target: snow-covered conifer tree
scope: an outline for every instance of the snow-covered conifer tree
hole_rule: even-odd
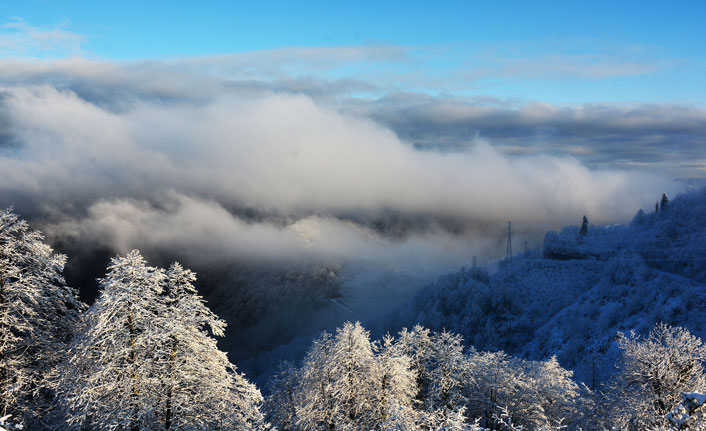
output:
[[[161,336],[153,326],[160,314],[164,312],[164,302],[161,297],[165,278],[165,271],[147,266],[142,256],[135,250],[122,257],[112,258],[106,277],[100,280],[102,291],[94,305],[85,313],[81,330],[74,342],[69,361],[62,369],[60,387],[68,412],[68,424],[89,424],[100,430],[128,430],[135,431],[152,427],[156,421],[156,409],[159,404],[162,384],[160,377],[153,372],[156,342],[161,341]]]
[[[580,235],[585,236],[588,234],[588,220],[585,214],[583,217],[581,226],[579,232]]]
[[[663,212],[668,210],[669,206],[669,200],[666,194],[667,193],[664,193],[661,199],[660,204],[660,211],[662,211]]]
[[[42,390],[46,382],[44,378],[60,358],[64,351],[81,307],[74,290],[66,286],[62,274],[66,257],[56,253],[44,243],[41,232],[29,230],[27,224],[9,209],[0,211],[0,416],[13,415],[13,421],[25,419],[33,413],[40,413],[45,395]]]
[[[372,429],[375,424],[376,397],[378,388],[376,384],[377,365],[369,337],[369,332],[364,329],[359,322],[354,323],[346,322],[342,328],[337,329],[333,349],[331,373],[331,381],[332,393],[337,401],[335,421],[338,428],[351,429]]]
[[[252,430],[266,428],[263,416],[259,409],[262,399],[259,390],[242,376],[228,360],[226,354],[218,349],[215,339],[208,334],[207,327],[215,336],[223,336],[226,324],[209,310],[193,285],[196,277],[192,271],[185,269],[178,263],[173,263],[166,273],[166,287],[163,297],[166,302],[166,310],[159,313],[156,321],[155,348],[156,357],[154,374],[161,376],[160,380],[163,386],[158,415],[165,431],[181,429],[245,429]]]
[[[148,266],[138,251],[132,251],[124,257],[113,258],[105,278],[99,282],[103,289],[96,302],[85,315],[80,333],[74,342],[69,361],[62,368],[60,385],[70,424],[87,424],[98,430],[174,430],[178,429],[241,430],[262,429],[267,427],[259,410],[262,399],[258,390],[241,376],[206,331],[206,326],[216,335],[222,335],[226,324],[209,311],[193,287],[194,273],[174,264],[168,271]]]

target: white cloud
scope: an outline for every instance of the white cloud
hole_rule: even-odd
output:
[[[255,261],[276,264],[319,262],[358,262],[379,264],[418,273],[422,269],[454,268],[466,262],[476,248],[489,245],[481,238],[472,244],[462,237],[456,237],[446,232],[433,231],[412,235],[403,239],[386,238],[373,230],[351,222],[330,217],[311,215],[286,223],[262,222],[246,222],[227,211],[218,203],[171,192],[164,199],[158,208],[145,201],[127,198],[98,201],[90,206],[84,218],[67,220],[46,226],[50,235],[72,239],[90,238],[100,245],[106,245],[124,253],[136,247],[145,250],[169,250],[173,255],[201,265],[235,261],[244,262]]]
[[[17,18],[0,25],[0,57],[17,57],[26,58],[30,57],[53,58],[77,55],[81,53],[81,46],[85,40],[84,36],[57,27],[51,28],[40,28],[32,26],[21,19]]]
[[[457,262],[477,247],[462,245],[488,235],[482,231],[511,219],[526,229],[543,230],[579,220],[584,213],[594,222],[624,221],[663,192],[676,190],[675,184],[660,176],[630,171],[589,169],[574,158],[551,156],[505,157],[484,140],[474,140],[467,152],[443,153],[416,150],[387,129],[367,119],[345,115],[318,104],[307,96],[267,93],[245,98],[231,93],[202,102],[165,103],[148,98],[116,113],[49,86],[2,88],[3,112],[12,135],[20,146],[0,156],[0,168],[4,174],[0,195],[19,195],[62,211],[90,230],[65,221],[51,228],[52,235],[62,236],[61,229],[91,235],[122,250],[138,246],[194,248],[200,256],[226,251],[234,256],[337,256],[345,260],[357,255],[385,257],[388,261],[413,258],[414,253],[427,259]],[[400,234],[405,245],[399,247],[383,233],[368,227],[387,217],[402,219],[408,228]],[[251,221],[232,215],[248,209],[262,216]]]

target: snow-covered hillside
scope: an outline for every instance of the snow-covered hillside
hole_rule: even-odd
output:
[[[567,226],[559,232],[547,232],[542,248],[515,255],[512,262],[500,262],[500,269],[487,278],[482,271],[464,268],[444,276],[419,291],[413,299],[391,314],[383,324],[384,329],[392,331],[419,323],[435,330],[444,329],[461,334],[468,343],[481,350],[501,350],[533,360],[545,359],[555,354],[562,365],[575,371],[577,378],[594,388],[611,373],[618,351],[614,341],[617,331],[634,331],[638,334],[647,334],[657,321],[685,327],[700,338],[706,336],[706,243],[706,188],[682,194],[672,201],[660,202],[657,211],[639,211],[629,226],[590,226],[584,234],[578,226]]]

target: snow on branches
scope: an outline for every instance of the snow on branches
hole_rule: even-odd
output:
[[[418,325],[410,331],[403,329],[396,340],[388,335],[381,340],[371,342],[367,331],[358,323],[347,322],[333,336],[325,332],[314,343],[299,369],[287,364],[274,378],[271,387],[272,395],[266,403],[273,423],[281,430],[401,430],[412,431],[453,430],[510,429],[506,424],[517,423],[516,429],[539,430],[562,430],[575,411],[579,396],[579,386],[573,382],[571,372],[563,369],[554,358],[541,362],[512,359],[501,353],[480,353],[472,349],[465,353],[460,336],[449,332],[433,333]]]
[[[678,404],[682,397],[682,393],[706,390],[706,376],[704,376],[704,361],[706,361],[706,347],[700,339],[692,335],[684,328],[672,327],[666,324],[660,323],[655,326],[646,339],[641,339],[633,334],[629,336],[619,333],[617,341],[622,353],[619,371],[614,383],[608,387],[608,422],[619,429],[632,430],[643,430],[669,426],[666,416],[674,406]]]
[[[240,374],[217,347],[208,330],[215,335],[223,335],[225,323],[210,312],[193,286],[195,274],[174,263],[167,271],[149,266],[137,250],[112,259],[105,278],[100,280],[102,291],[95,304],[85,313],[80,331],[73,344],[68,361],[62,371],[63,400],[68,411],[68,423],[75,425],[89,424],[99,430],[188,429],[266,429],[259,407],[262,399],[259,391]]]
[[[46,408],[42,403],[47,400],[42,392],[47,383],[44,378],[62,355],[81,307],[74,290],[66,286],[62,275],[66,256],[55,253],[45,242],[41,232],[30,230],[26,222],[20,219],[12,210],[0,210],[0,415],[5,417],[9,412],[20,420]]]
[[[704,412],[703,408],[706,403],[706,394],[696,392],[682,393],[682,401],[666,415],[666,419],[670,421],[673,426],[679,430],[698,430],[706,428],[706,424],[704,420]]]

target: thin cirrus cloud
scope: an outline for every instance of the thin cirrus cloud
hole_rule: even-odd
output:
[[[415,45],[376,44],[341,46],[293,46],[245,52],[224,53],[219,55],[161,59],[161,61],[142,60],[140,70],[149,67],[160,67],[167,62],[183,72],[199,75],[206,72],[239,80],[278,81],[294,77],[317,77],[327,79],[365,82],[368,87],[363,91],[374,91],[378,94],[392,90],[439,92],[467,92],[480,89],[517,88],[514,81],[563,79],[600,80],[652,74],[668,68],[670,62],[659,58],[647,49],[630,46],[599,50],[579,42],[579,48],[591,53],[576,53],[576,40],[562,44],[523,44],[521,50],[514,44],[462,43]],[[88,41],[84,36],[56,26],[49,28],[33,27],[18,17],[0,26],[0,58],[65,58],[85,54],[81,47]],[[124,64],[126,70],[137,70]]]
[[[58,27],[48,28],[41,28],[32,26],[20,18],[16,18],[0,25],[0,58],[7,57],[35,58],[39,57],[46,58],[56,58],[80,54],[82,45],[85,41],[85,36]]]
[[[392,264],[454,266],[486,245],[508,219],[537,232],[579,220],[584,213],[595,222],[624,221],[663,192],[671,193],[680,188],[666,172],[601,166],[599,162],[586,163],[596,154],[608,158],[617,152],[636,162],[650,160],[635,148],[614,149],[607,144],[592,146],[592,139],[603,134],[634,139],[643,126],[673,134],[677,124],[692,123],[695,135],[703,112],[665,107],[628,109],[583,107],[573,108],[495,103],[490,99],[455,101],[410,95],[368,101],[345,95],[334,100],[287,87],[290,81],[239,83],[205,73],[195,80],[194,73],[168,64],[117,65],[80,60],[52,62],[12,62],[0,71],[1,167],[4,177],[0,190],[4,205],[12,203],[36,217],[51,238],[95,243],[122,251],[134,247],[184,251],[189,259],[355,260],[363,257]],[[437,149],[420,146],[444,125]],[[551,128],[539,151],[531,151],[538,131]],[[450,141],[464,144],[461,149],[444,148]],[[506,151],[510,143],[529,151]],[[573,139],[571,148],[561,147],[564,139]],[[331,83],[324,81],[312,86],[320,89]]]
[[[629,61],[611,56],[593,54],[569,55],[549,54],[533,58],[501,59],[494,71],[495,75],[533,79],[551,79],[574,78],[602,79],[616,77],[647,75],[659,71],[667,66],[663,62],[654,60]]]

